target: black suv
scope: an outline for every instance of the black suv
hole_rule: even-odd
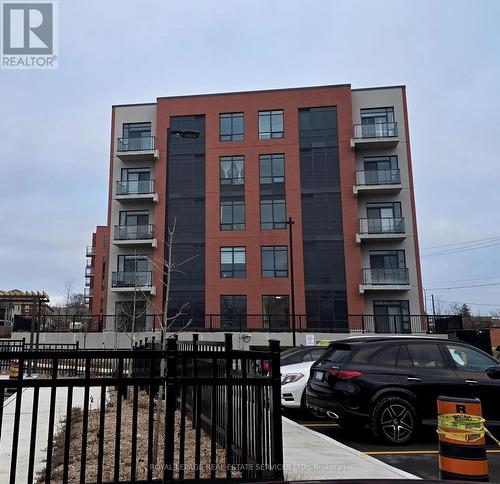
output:
[[[359,427],[368,423],[374,436],[394,444],[403,444],[413,438],[420,424],[435,425],[437,421],[437,396],[442,395],[460,397],[476,397],[481,400],[483,413],[488,425],[500,425],[500,366],[497,360],[480,350],[464,343],[427,337],[358,337],[332,343],[320,359],[313,364],[306,392],[306,405],[313,413],[337,419],[344,427]]]

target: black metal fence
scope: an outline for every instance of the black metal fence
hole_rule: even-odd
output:
[[[301,314],[294,316],[251,314],[229,316],[217,314],[207,314],[200,316],[181,315],[174,321],[169,321],[169,331],[194,331],[198,332],[207,331],[260,332],[290,332],[293,328],[297,332],[357,333],[423,334],[435,332],[437,322],[445,323],[452,317],[445,315],[388,315],[356,314],[337,319],[317,319]],[[36,327],[40,327],[40,332],[92,332],[113,331],[122,332],[131,331],[132,325],[131,318],[120,315],[83,315],[60,314],[40,316],[40,324],[36,323]],[[160,331],[163,319],[161,314],[142,314],[134,320],[134,327],[136,332],[147,331]]]
[[[100,483],[135,482],[199,482],[203,480],[237,481],[282,480],[283,459],[280,396],[280,349],[278,341],[271,341],[267,351],[240,351],[232,348],[232,335],[226,334],[225,343],[208,343],[196,341],[178,343],[176,338],[167,339],[166,349],[149,349],[147,344],[132,350],[101,351],[92,350],[44,351],[8,351],[0,354],[0,360],[19,362],[19,377],[14,379],[0,379],[0,401],[4,399],[7,389],[14,389],[16,396],[14,413],[4,415],[0,405],[0,451],[10,453],[10,467],[3,470],[3,482],[17,483],[62,482]],[[26,378],[27,369],[34,366],[44,369],[34,378]],[[271,362],[269,374],[262,374],[260,363],[265,360]],[[29,434],[29,443],[19,439]],[[46,428],[37,424],[47,420]]]

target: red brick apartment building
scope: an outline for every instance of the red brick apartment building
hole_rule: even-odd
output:
[[[148,329],[157,324],[153,316],[164,311],[167,227],[175,227],[172,257],[178,271],[172,273],[168,315],[183,313],[176,325],[192,318],[191,327],[267,329],[289,327],[292,313],[299,328],[328,328],[346,332],[358,324],[363,314],[370,318],[371,330],[381,332],[408,332],[411,315],[423,314],[423,304],[405,86],[356,89],[342,85],[158,98],[154,103],[112,106],[108,224],[97,228],[88,251],[87,292],[93,314],[129,315],[134,301],[139,326]],[[288,219],[293,220],[293,299],[291,291],[291,252]]]

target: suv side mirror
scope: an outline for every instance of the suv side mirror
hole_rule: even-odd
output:
[[[488,376],[491,378],[496,379],[500,379],[500,364],[499,364],[488,369],[487,372]]]

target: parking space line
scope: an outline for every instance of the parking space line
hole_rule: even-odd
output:
[[[440,452],[437,450],[408,450],[404,451],[367,451],[363,453],[370,455],[394,455],[417,454],[437,454]],[[488,453],[494,453],[492,454],[500,453],[500,450],[493,449],[485,451]]]

